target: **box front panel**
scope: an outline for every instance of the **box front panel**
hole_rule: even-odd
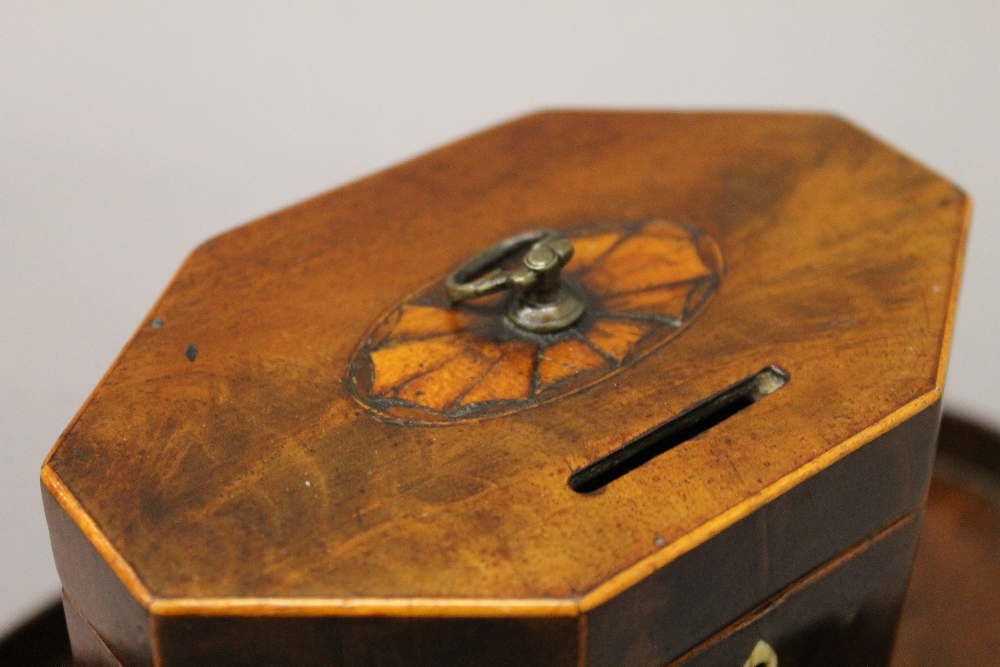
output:
[[[588,614],[588,666],[601,667],[661,665],[676,658],[807,573],[920,505],[929,483],[940,411],[940,401],[829,467],[700,546],[673,561],[637,585]],[[903,575],[908,572],[912,558],[900,561]]]
[[[675,662],[670,667],[712,667],[749,664],[753,667],[839,667],[846,665],[885,667],[890,661],[894,638],[918,538],[920,523],[919,512],[909,515],[794,584],[750,614]]]

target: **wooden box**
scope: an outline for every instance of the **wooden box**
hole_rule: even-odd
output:
[[[931,467],[968,212],[967,198],[948,181],[840,119],[803,114],[553,112],[518,119],[224,234],[196,249],[53,450],[42,469],[43,493],[76,658],[81,665],[527,665],[604,666],[886,664],[911,563]],[[575,249],[562,271],[562,288],[575,295],[584,313],[555,331],[524,330],[502,294],[453,305],[444,287],[448,273],[499,240],[535,228],[553,229]],[[510,287],[519,253],[497,260]]]

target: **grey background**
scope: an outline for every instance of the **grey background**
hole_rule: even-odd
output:
[[[130,3],[0,2],[0,452],[0,633],[58,590],[41,509],[37,474],[41,461],[190,249],[211,235],[512,116],[547,107],[733,108],[829,110],[846,116],[954,179],[974,196],[975,211],[946,398],[948,407],[1000,424],[1000,308],[994,274],[1000,261],[1000,38],[999,2],[588,2],[509,1],[493,3]]]

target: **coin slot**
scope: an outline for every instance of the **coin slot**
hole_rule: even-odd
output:
[[[572,473],[569,478],[569,486],[578,493],[587,493],[596,491],[663,453],[705,432],[774,392],[788,382],[789,374],[772,365],[725,389],[607,455]]]

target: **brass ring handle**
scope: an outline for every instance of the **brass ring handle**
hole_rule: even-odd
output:
[[[506,238],[468,260],[453,271],[447,278],[446,287],[450,300],[455,303],[488,295],[511,287],[513,275],[518,271],[505,271],[498,268],[474,280],[469,280],[508,258],[517,251],[527,246],[539,244],[557,235],[554,231],[543,229],[535,229]]]
[[[562,283],[560,272],[573,255],[573,246],[566,237],[552,230],[536,229],[509,237],[490,247],[463,263],[448,276],[445,285],[448,296],[453,304],[510,289],[518,294],[508,309],[508,319],[520,328],[537,333],[549,333],[569,327],[581,317],[584,311],[584,302]],[[523,266],[513,270],[504,270],[496,266],[527,246],[531,246],[523,258]]]

